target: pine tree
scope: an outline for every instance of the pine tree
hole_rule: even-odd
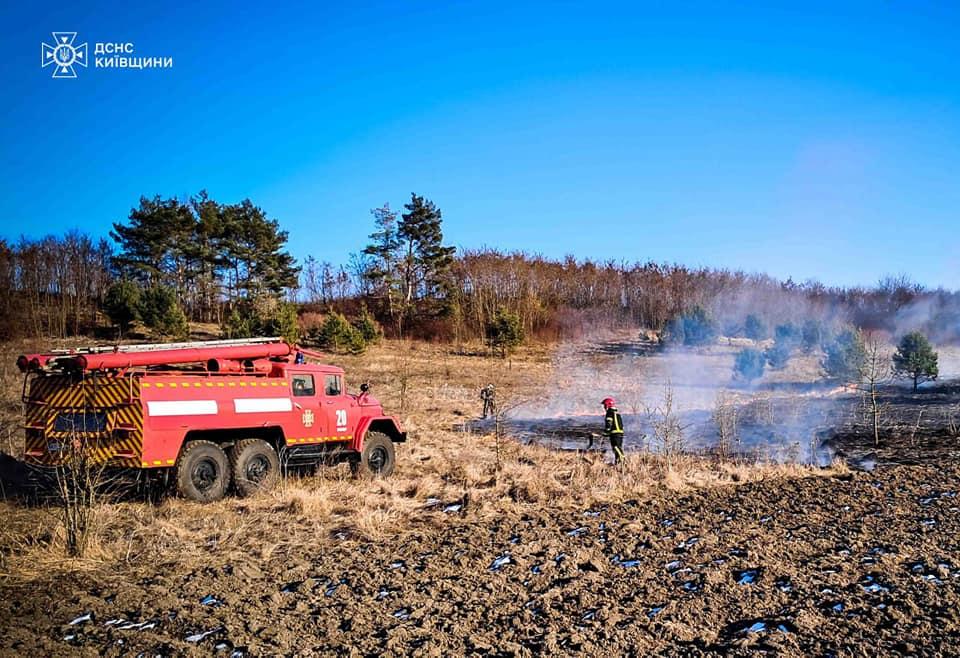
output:
[[[765,368],[765,359],[764,355],[760,350],[752,348],[747,348],[740,351],[735,357],[734,370],[734,376],[749,383],[751,381],[762,376]]]
[[[796,348],[800,345],[802,338],[801,330],[794,324],[790,322],[776,326],[774,332],[775,342],[783,345],[785,349],[792,350]]]
[[[133,322],[140,318],[140,287],[131,280],[122,280],[113,284],[108,290],[104,300],[104,310],[111,321],[119,327],[122,336],[128,332]]]
[[[397,233],[405,248],[402,265],[405,302],[409,304],[418,297],[435,295],[452,263],[455,247],[443,247],[442,214],[432,201],[427,200],[413,193],[409,204],[405,204],[406,213],[401,216]]]
[[[847,383],[859,381],[863,373],[866,362],[866,352],[862,335],[858,330],[846,329],[838,334],[833,341],[825,347],[825,355],[822,365],[827,376]]]
[[[806,320],[803,325],[801,332],[801,342],[803,353],[810,354],[819,345],[822,339],[824,331],[820,322],[812,318]]]
[[[195,219],[192,238],[184,248],[189,261],[188,294],[185,298],[191,315],[202,321],[213,321],[219,317],[219,296],[220,270],[223,265],[222,245],[224,238],[224,225],[221,205],[208,197],[206,191],[202,191],[190,199],[190,206]]]
[[[280,230],[278,221],[268,219],[262,210],[247,199],[240,203],[222,208],[224,260],[228,265],[232,291],[236,297],[256,298],[264,293],[280,297],[286,289],[295,287],[298,283],[299,268],[292,257],[284,248],[288,238],[288,232]]]
[[[385,300],[387,313],[393,319],[397,316],[401,279],[398,271],[402,256],[401,249],[403,245],[397,224],[397,214],[389,208],[389,204],[384,204],[381,208],[371,209],[377,230],[369,236],[371,241],[362,252],[373,259],[373,265],[365,274],[373,289],[375,295]]]
[[[751,314],[746,317],[744,325],[744,333],[747,338],[757,341],[766,339],[769,334],[767,325],[755,314]]]
[[[362,353],[366,347],[366,342],[360,331],[348,322],[342,314],[335,312],[331,312],[319,328],[314,338],[324,349],[335,352],[347,352],[353,354]]]
[[[683,334],[683,344],[690,346],[698,346],[708,344],[713,341],[716,335],[716,326],[713,320],[704,308],[698,305],[693,307],[690,311],[682,316]]]
[[[363,338],[366,344],[376,344],[380,340],[382,333],[382,329],[368,309],[364,306],[359,314],[352,323],[354,327],[360,334]]]
[[[775,339],[774,345],[769,348],[765,353],[767,361],[771,368],[776,369],[781,369],[786,366],[794,351],[801,344],[801,332],[799,328],[792,323],[785,323],[775,327],[774,335]]]
[[[781,341],[777,341],[763,353],[767,362],[773,370],[779,370],[785,368],[792,354],[791,349],[788,344]]]
[[[130,210],[128,224],[114,223],[110,235],[119,244],[121,251],[114,259],[114,264],[123,273],[152,287],[163,283],[178,285],[178,272],[184,260],[184,249],[191,241],[194,221],[189,208],[175,199],[162,199],[157,196],[152,199],[141,197],[139,207]]]
[[[187,319],[177,300],[175,292],[171,288],[164,286],[156,286],[143,291],[141,296],[140,315],[146,325],[164,337],[182,338],[188,335],[189,329]]]
[[[912,332],[903,336],[893,357],[894,370],[897,375],[912,380],[914,393],[918,390],[919,383],[936,380],[939,374],[938,365],[938,354],[933,348],[926,336],[919,332]]]
[[[523,326],[519,316],[515,313],[500,309],[486,328],[486,336],[488,345],[493,349],[500,350],[502,358],[506,358],[510,351],[522,343],[524,336]]]
[[[113,262],[122,274],[151,288],[162,285],[172,287],[179,302],[183,303],[193,318],[209,321],[220,317],[223,291],[230,309],[240,299],[252,300],[264,295],[280,299],[286,290],[297,287],[299,270],[293,258],[285,249],[288,234],[249,200],[233,205],[219,204],[202,191],[185,203],[173,199],[141,198],[139,207],[132,209],[126,224],[114,223],[111,235],[121,248]]]

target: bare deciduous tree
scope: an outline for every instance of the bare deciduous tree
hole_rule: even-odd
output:
[[[888,405],[882,398],[881,387],[889,382],[892,374],[889,356],[885,351],[881,340],[874,334],[866,334],[864,338],[864,346],[865,356],[859,377],[857,388],[860,392],[865,415],[871,426],[875,446],[879,446],[882,420]]]

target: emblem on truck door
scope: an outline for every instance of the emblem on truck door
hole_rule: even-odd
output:
[[[306,427],[311,427],[314,423],[314,411],[308,409],[303,412],[302,419],[303,425]]]

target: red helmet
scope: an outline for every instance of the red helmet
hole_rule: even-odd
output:
[[[608,398],[603,399],[602,404],[605,409],[608,409],[615,406],[615,400],[612,398],[608,397]]]

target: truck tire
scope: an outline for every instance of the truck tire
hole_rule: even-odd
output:
[[[226,493],[230,479],[229,461],[225,452],[216,444],[208,441],[198,440],[187,443],[177,463],[176,483],[178,494],[187,499],[203,503],[213,502],[222,499]]]
[[[368,478],[377,477],[387,477],[392,474],[395,468],[396,460],[394,444],[386,434],[378,432],[368,432],[365,437],[359,459],[351,461],[351,470],[355,476]]]
[[[280,463],[277,453],[269,443],[260,439],[244,439],[236,443],[230,451],[230,466],[234,489],[239,496],[249,496],[261,491],[269,490],[275,486],[279,478],[280,472]]]

